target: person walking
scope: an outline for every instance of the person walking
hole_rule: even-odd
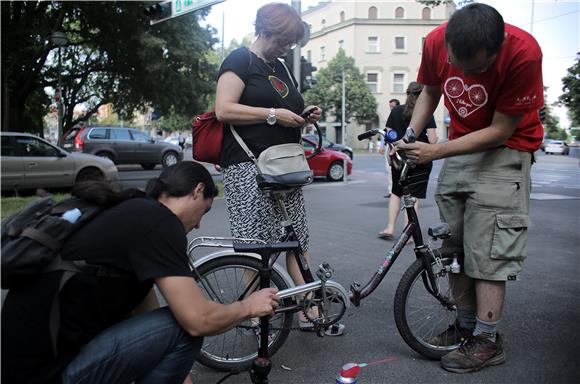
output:
[[[505,300],[506,281],[518,280],[526,254],[527,232],[529,224],[530,170],[534,153],[540,146],[544,132],[537,112],[543,106],[542,53],[538,43],[529,33],[504,22],[498,11],[486,4],[472,3],[456,11],[447,23],[433,30],[426,38],[418,79],[425,87],[417,102],[410,124],[418,135],[434,111],[442,95],[451,118],[450,141],[433,145],[420,142],[397,145],[414,163],[423,164],[445,157],[435,197],[442,220],[450,224],[452,236],[443,242],[443,247],[461,247],[466,255],[460,261],[463,273],[450,275],[456,291],[465,293],[456,299],[458,321],[437,338],[441,344],[466,338],[460,347],[441,358],[443,369],[458,373],[472,372],[506,361],[502,336],[497,332]]]
[[[304,101],[297,88],[296,81],[279,58],[285,56],[304,36],[304,25],[297,11],[289,5],[280,3],[269,3],[258,9],[255,22],[256,39],[249,48],[244,47],[236,49],[224,60],[219,70],[216,93],[215,113],[218,119],[233,126],[236,131],[257,158],[262,151],[274,145],[289,143],[299,143],[301,139],[301,128],[304,124],[319,121],[322,110],[314,106],[304,107]],[[238,143],[228,128],[224,136],[221,166],[224,183],[224,193],[233,237],[258,239],[268,242],[275,242],[281,238],[283,230],[280,224],[283,218],[273,198],[259,188],[256,181],[257,167]],[[285,206],[292,221],[300,244],[310,269],[312,264],[309,248],[309,233],[302,189],[298,188],[286,195]],[[293,254],[289,252],[285,258],[288,271],[296,285],[305,284]],[[344,325],[336,324],[326,330],[327,335],[341,335],[344,329]],[[302,329],[313,330],[313,324],[301,313],[298,318]],[[305,118],[300,117],[301,113],[312,110]]]
[[[399,138],[403,137],[409,124],[416,102],[423,88],[422,84],[415,82],[411,82],[406,90],[407,98],[405,104],[395,107],[390,114],[386,124],[386,130],[395,130]],[[379,238],[387,240],[393,239],[393,235],[398,215],[400,211],[401,199],[403,192],[399,183],[401,173],[401,169],[392,168],[391,172],[392,178],[392,193],[390,196],[388,212],[388,226],[379,233]],[[430,174],[432,169],[432,161],[410,169],[407,176],[411,195],[417,199],[415,205],[415,210],[418,215],[419,209],[419,199],[425,199]],[[426,126],[426,128],[416,140],[433,144],[437,142],[436,125],[432,115]],[[385,142],[385,149],[388,159],[388,147]],[[407,215],[405,217],[405,226],[408,221]]]
[[[385,195],[384,193],[384,198],[388,198],[391,196],[392,186],[392,182],[391,167],[389,157],[389,152],[386,145],[384,141],[379,141],[379,154],[384,155],[385,161],[385,165],[387,177],[387,189]],[[388,101],[390,111],[392,111],[395,107],[400,105],[400,101],[395,98]]]
[[[188,262],[186,234],[199,226],[203,215],[209,211],[218,192],[209,172],[199,163],[184,161],[164,169],[160,176],[149,181],[145,193],[136,190],[117,192],[101,182],[78,183],[73,189],[73,195],[106,209],[76,232],[63,246],[61,253],[63,260],[82,260],[91,265],[103,266],[114,273],[101,274],[77,273],[68,280],[60,292],[58,306],[51,306],[64,271],[55,271],[31,276],[28,282],[9,291],[2,309],[2,384],[71,383],[184,383],[200,351],[204,336],[224,332],[244,320],[271,314],[278,305],[275,289],[270,288],[258,291],[242,301],[226,305],[207,300],[193,277]],[[153,289],[154,283],[166,300],[168,307],[158,308]],[[52,319],[59,319],[56,340],[51,336]],[[50,312],[55,308],[60,309],[57,316]]]

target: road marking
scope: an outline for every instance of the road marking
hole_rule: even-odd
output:
[[[543,193],[530,193],[530,198],[534,200],[556,200],[575,199],[579,199],[580,197],[576,196],[570,196],[553,194]]]

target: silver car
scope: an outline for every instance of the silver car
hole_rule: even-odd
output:
[[[104,180],[114,183],[118,180],[117,168],[111,160],[91,155],[79,153],[69,153],[32,134],[12,132],[0,132],[1,144],[1,191],[43,188],[58,188],[71,187],[76,181],[95,180]]]
[[[61,145],[65,150],[84,152],[111,159],[116,164],[139,164],[148,171],[160,163],[164,168],[183,160],[183,152],[179,146],[152,138],[146,133],[137,129],[126,127],[100,126],[90,126],[85,128],[75,127],[65,134]]]

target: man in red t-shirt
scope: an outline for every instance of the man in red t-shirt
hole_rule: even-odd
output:
[[[455,12],[448,23],[433,30],[426,38],[418,80],[425,85],[416,105],[410,125],[418,135],[436,108],[442,95],[451,118],[449,141],[435,144],[418,142],[398,145],[412,161],[420,164],[446,157],[435,196],[442,220],[450,224],[452,237],[444,242],[443,247],[463,247],[462,273],[449,277],[457,307],[457,321],[444,332],[429,341],[443,345],[454,345],[464,339],[462,346],[441,358],[443,369],[459,373],[476,371],[486,366],[500,364],[505,361],[501,336],[496,332],[503,308],[506,280],[517,280],[526,251],[532,153],[539,148],[543,135],[543,129],[537,112],[543,104],[542,61],[541,49],[531,35],[504,22],[500,14],[488,5],[473,3]]]

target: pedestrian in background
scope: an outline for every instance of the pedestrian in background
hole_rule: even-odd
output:
[[[387,177],[387,190],[383,197],[388,198],[391,196],[392,188],[392,181],[391,168],[388,150],[388,148],[383,140],[380,140],[379,145],[380,146],[379,151],[380,154],[384,155],[385,161],[385,165]],[[400,101],[397,99],[391,99],[388,104],[391,112],[395,107],[400,105]]]
[[[456,11],[448,22],[436,28],[426,37],[418,79],[425,87],[419,98],[410,124],[419,135],[438,104],[442,95],[451,119],[449,141],[432,145],[421,142],[398,145],[414,163],[424,164],[440,158],[446,158],[439,176],[436,198],[442,220],[450,224],[452,237],[443,241],[443,247],[463,248],[462,273],[450,275],[454,293],[461,292],[461,297],[456,297],[458,322],[434,340],[443,345],[465,339],[461,346],[441,359],[442,368],[455,373],[473,372],[505,361],[503,338],[497,331],[505,299],[506,281],[518,279],[526,254],[527,232],[529,223],[530,171],[534,152],[539,148],[544,133],[537,111],[543,106],[542,52],[534,37],[527,32],[506,23],[495,9],[485,4],[472,3]]]
[[[386,124],[386,130],[396,130],[398,139],[404,136],[414,110],[417,99],[421,93],[423,86],[416,82],[411,82],[406,90],[407,98],[405,104],[395,107],[391,112]],[[403,194],[399,181],[402,170],[391,167],[392,183],[392,192],[390,196],[388,211],[388,226],[379,233],[379,239],[392,240],[397,219],[399,214],[401,205],[401,197]],[[415,210],[418,215],[419,209],[419,199],[425,199],[430,174],[432,167],[432,161],[410,169],[407,175],[411,195],[417,199],[415,205]],[[431,119],[427,122],[426,127],[418,137],[417,140],[427,143],[433,144],[437,142],[436,125],[432,115]],[[388,146],[385,144],[388,159],[390,162],[390,156],[388,156]],[[405,226],[408,221],[408,218],[405,213]]]
[[[249,48],[243,47],[232,51],[222,64],[218,74],[215,109],[218,120],[232,125],[256,158],[266,149],[275,145],[289,143],[299,143],[301,139],[301,127],[306,123],[313,123],[320,120],[322,109],[312,106],[304,108],[304,101],[298,89],[296,81],[279,58],[285,56],[303,37],[305,32],[303,23],[297,11],[289,5],[281,3],[269,3],[258,9],[255,24],[256,39]],[[273,197],[259,188],[256,179],[259,170],[236,140],[230,130],[226,128],[221,159],[221,165],[224,183],[224,193],[233,237],[259,239],[270,243],[278,241],[284,233],[280,224],[283,217]],[[292,222],[309,268],[313,269],[309,252],[309,232],[302,188],[297,188],[286,195],[284,203]],[[305,284],[293,253],[288,252],[286,258],[288,271],[296,285]],[[298,318],[302,330],[314,330],[313,323],[301,312]],[[331,336],[343,334],[344,325],[334,324],[326,330],[326,334]],[[313,112],[304,118],[299,115],[314,108]]]

